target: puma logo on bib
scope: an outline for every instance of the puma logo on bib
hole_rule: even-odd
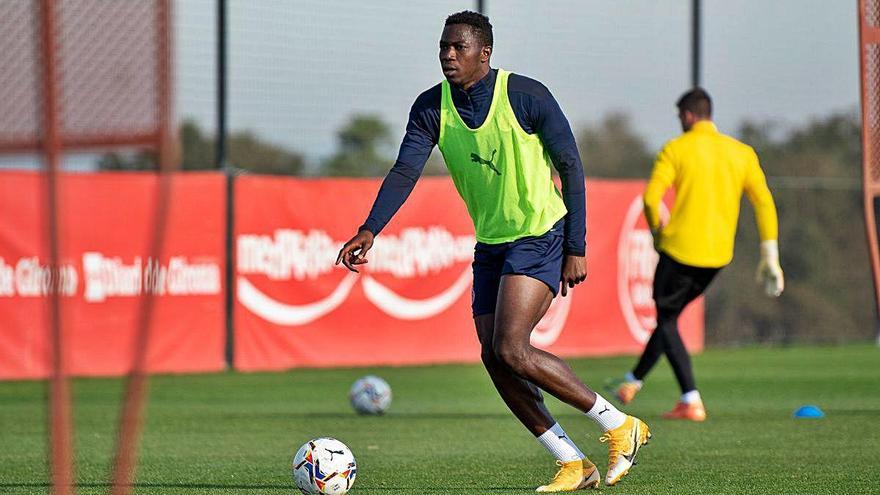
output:
[[[495,167],[493,163],[497,150],[498,149],[493,149],[491,157],[488,160],[481,157],[475,153],[471,153],[470,157],[472,162],[482,165],[485,165],[493,171],[500,176],[501,172]]]

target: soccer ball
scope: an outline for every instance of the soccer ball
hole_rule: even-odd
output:
[[[352,407],[360,414],[381,414],[386,411],[390,404],[392,399],[392,394],[391,389],[387,382],[377,376],[369,375],[359,379],[352,385],[349,396]]]
[[[293,462],[293,475],[296,485],[304,495],[342,495],[348,492],[354,483],[357,471],[355,458],[348,447],[338,440],[331,438],[318,438],[308,442],[301,447],[295,456]]]

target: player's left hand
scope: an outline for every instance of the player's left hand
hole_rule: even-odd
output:
[[[779,297],[782,293],[784,289],[784,278],[782,269],[779,261],[778,244],[776,240],[770,240],[761,242],[761,259],[757,270],[756,277],[757,282],[763,285],[766,295],[773,297]]]
[[[584,256],[565,255],[563,263],[561,294],[563,297],[567,296],[569,289],[582,282],[587,278],[587,272],[585,258]]]

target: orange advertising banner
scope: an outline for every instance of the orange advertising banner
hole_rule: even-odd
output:
[[[1,172],[0,177],[0,367],[0,379],[42,378],[49,375],[48,296],[51,290],[61,294],[61,328],[68,373],[78,375],[116,375],[128,372],[132,363],[134,337],[143,293],[155,295],[147,367],[150,372],[183,372],[219,370],[224,368],[225,323],[224,302],[225,178],[219,173],[183,173],[174,177],[163,253],[151,259],[149,251],[155,228],[157,178],[154,174],[128,173],[62,174],[59,178],[60,267],[48,267],[44,176],[34,172]]]
[[[307,180],[244,176],[236,179],[235,237],[235,368],[248,371],[307,367],[389,365],[479,361],[479,349],[470,310],[474,239],[472,223],[449,178],[422,178],[409,199],[376,241],[360,274],[354,274],[334,264],[338,250],[364,219],[382,181],[374,179],[327,179]],[[587,241],[588,279],[565,298],[558,297],[532,335],[532,344],[563,356],[587,356],[640,352],[655,323],[651,284],[658,257],[642,214],[643,181],[589,181],[587,185]],[[686,310],[680,322],[684,341],[691,350],[703,349],[703,302],[699,299]]]

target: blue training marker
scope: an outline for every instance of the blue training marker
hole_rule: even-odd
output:
[[[823,418],[825,415],[823,411],[817,406],[813,405],[803,405],[794,411],[793,417],[798,418]]]

